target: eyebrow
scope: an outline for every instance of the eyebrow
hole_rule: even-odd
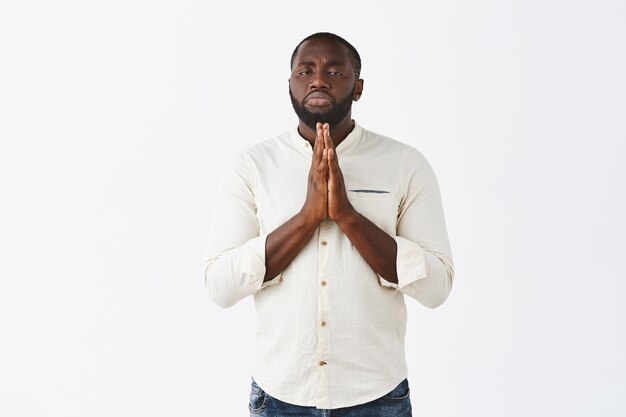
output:
[[[341,66],[346,65],[346,64],[340,61],[335,60],[331,60],[324,63],[325,66]],[[315,62],[313,61],[302,61],[298,63],[297,62],[296,66],[315,66]]]

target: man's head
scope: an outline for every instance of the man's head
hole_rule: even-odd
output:
[[[291,58],[291,75],[289,81],[289,91],[293,107],[302,123],[314,130],[316,122],[329,123],[331,128],[346,119],[351,117],[351,110],[352,102],[360,98],[363,88],[363,80],[359,79],[361,68],[360,56],[354,47],[341,37],[330,33],[316,33],[305,38],[295,49]]]

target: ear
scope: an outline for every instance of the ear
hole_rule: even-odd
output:
[[[353,99],[354,101],[358,101],[360,98],[363,92],[364,80],[362,79],[360,79],[356,81],[355,91]]]

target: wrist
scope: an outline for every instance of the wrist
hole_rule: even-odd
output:
[[[353,224],[358,220],[359,214],[349,202],[348,206],[343,210],[336,214],[332,219],[342,230],[347,227]]]
[[[298,214],[303,226],[309,229],[314,229],[326,218],[321,218],[323,217],[306,207],[308,206],[304,205]]]

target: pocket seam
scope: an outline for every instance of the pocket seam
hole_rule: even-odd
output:
[[[263,396],[263,400],[261,404],[258,408],[252,408],[252,407],[249,401],[248,407],[250,412],[254,414],[257,414],[261,412],[266,406],[267,401],[268,397],[267,393],[253,381],[251,392],[251,394],[258,395],[262,395]]]
[[[254,414],[257,414],[261,412],[265,408],[267,401],[267,395],[264,391],[263,393],[263,401],[259,408],[252,408],[250,404],[248,406],[250,412]]]
[[[400,401],[410,397],[410,387],[407,391],[407,394],[401,397],[396,397],[390,396],[390,394],[384,396],[385,399],[392,401]]]
[[[383,397],[387,400],[392,401],[401,401],[406,399],[410,397],[410,388],[408,385],[408,381],[404,380],[395,388],[390,392]],[[407,391],[406,394],[401,396],[402,397],[394,396],[394,392],[399,388],[402,388],[401,387],[406,384]]]

